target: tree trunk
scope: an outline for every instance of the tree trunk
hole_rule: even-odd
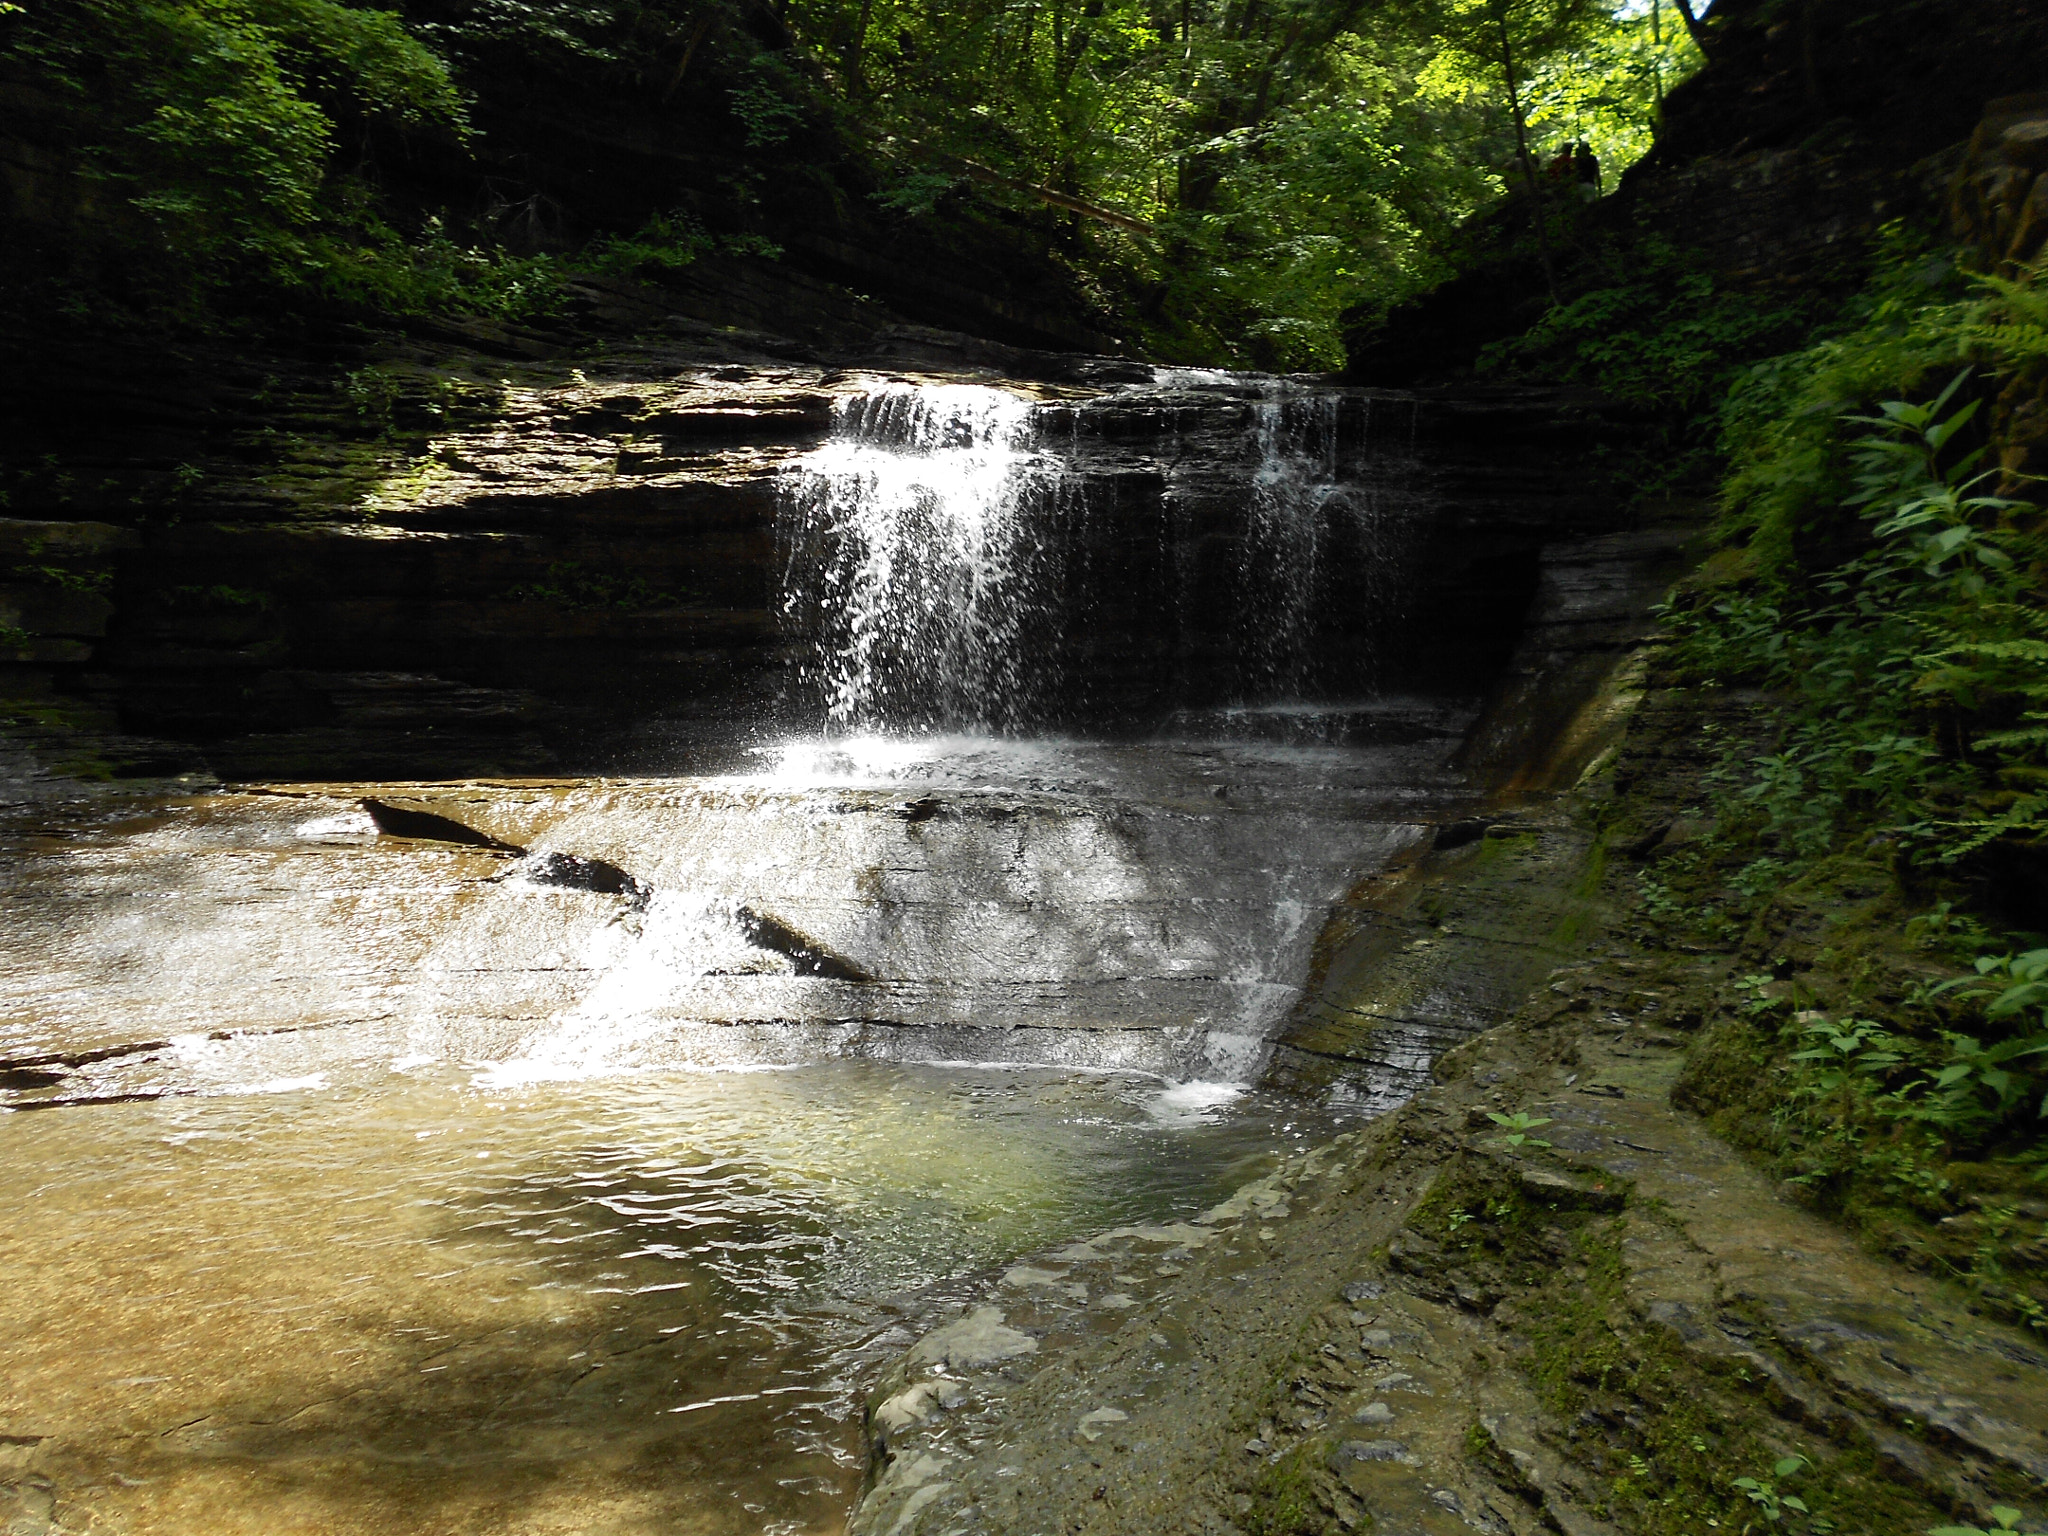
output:
[[[861,0],[857,22],[845,56],[848,96],[864,94],[864,82],[862,72],[865,37],[871,21],[873,0]]]
[[[1495,16],[1510,107],[1515,129],[1518,155],[1530,194],[1540,262],[1553,304],[1557,299],[1556,277],[1548,242],[1546,202],[1542,194],[1541,180],[1528,144],[1525,116],[1522,108],[1504,6],[1497,0]]]
[[[1651,0],[1650,16],[1653,42],[1652,69],[1655,105],[1657,117],[1656,127],[1661,130],[1664,105],[1664,90],[1662,78],[1662,55],[1661,0]]]
[[[1704,55],[1708,52],[1708,38],[1702,22],[1703,8],[1701,13],[1695,13],[1689,0],[1671,0],[1692,40]]]

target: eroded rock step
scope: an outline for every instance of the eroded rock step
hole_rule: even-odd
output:
[[[1936,1286],[1867,1257],[1837,1228],[1780,1200],[1759,1174],[1667,1101],[1681,1058],[1665,987],[1611,987],[1592,969],[1562,974],[1514,1024],[1467,1044],[1442,1065],[1445,1082],[1405,1109],[1289,1163],[1218,1208],[1179,1226],[1125,1229],[1017,1264],[883,1376],[870,1398],[871,1482],[850,1526],[858,1536],[953,1532],[1229,1532],[1352,1529],[1391,1533],[1601,1536],[1647,1523],[1662,1489],[1680,1489],[1691,1512],[1735,1529],[1748,1511],[1731,1482],[1789,1454],[1810,1459],[1798,1485],[1839,1529],[1902,1531],[1987,1518],[1994,1502],[2028,1506],[2048,1469],[2048,1353],[2019,1333],[1970,1315]],[[1549,1122],[1516,1134],[1489,1117],[1514,1112]]]
[[[1300,996],[1323,915],[1361,869],[1378,868],[1426,835],[1411,804],[1358,763],[1310,757],[1306,776],[1233,777],[1228,756],[1136,749],[1139,769],[1165,764],[1153,778],[1011,789],[929,784],[793,786],[745,779],[312,786],[172,799],[79,835],[33,841],[7,864],[7,953],[0,970],[0,1066],[31,1074],[0,1080],[0,1093],[43,1104],[233,1085],[238,1040],[287,1034],[264,1048],[292,1078],[375,1056],[499,1061],[571,1054],[581,1067],[662,1067],[819,1059],[1015,1061],[1233,1078],[1253,1069],[1268,1033]]]

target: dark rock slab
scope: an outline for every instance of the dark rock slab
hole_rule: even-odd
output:
[[[874,983],[877,978],[853,961],[840,955],[777,918],[748,906],[740,906],[734,914],[748,941],[758,947],[785,955],[798,975],[859,983]]]
[[[382,834],[416,840],[448,843],[522,856],[526,851],[447,816],[391,804],[373,797],[364,797],[359,802]]]

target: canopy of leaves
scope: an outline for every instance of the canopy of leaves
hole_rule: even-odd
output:
[[[794,0],[787,17],[851,113],[870,125],[893,170],[885,198],[929,209],[966,190],[1004,189],[1020,207],[1049,193],[1084,201],[1150,228],[1074,214],[1069,251],[1082,269],[1117,275],[1140,295],[1138,320],[1155,347],[1184,358],[1297,367],[1338,363],[1337,316],[1358,303],[1383,309],[1448,274],[1452,230],[1499,194],[1518,151],[1512,104],[1519,102],[1535,133],[1599,137],[1613,172],[1647,148],[1662,90],[1698,62],[1689,42],[1663,11],[1582,0],[1414,0],[1382,7],[1347,0],[892,0]]]
[[[698,125],[711,190],[620,180],[572,237],[544,224],[548,188],[523,193],[528,251],[648,229],[692,232],[678,261],[722,235],[769,247],[801,216],[772,205],[790,175],[818,177],[819,196],[907,225],[992,217],[1034,236],[1109,322],[1184,360],[1310,367],[1339,362],[1338,314],[1360,304],[1383,309],[1447,273],[1456,225],[1499,196],[1517,156],[1516,111],[1542,150],[1558,134],[1593,137],[1611,174],[1648,144],[1661,92],[1695,61],[1661,0],[1433,0],[795,0],[404,0],[402,13],[321,0],[53,0],[0,15],[0,74],[37,94],[44,138],[75,158],[85,190],[62,213],[73,273],[89,286],[122,262],[133,281],[194,295],[259,284],[321,288],[382,307],[525,308],[546,301],[550,264],[494,249],[508,222],[391,203],[389,170],[423,137],[518,160],[527,145],[495,145],[548,96]]]
[[[83,245],[139,246],[158,260],[169,258],[186,284],[236,280],[298,283],[317,278],[331,259],[322,247],[321,226],[340,210],[337,158],[373,125],[459,137],[465,130],[463,100],[441,59],[388,12],[352,8],[332,0],[56,0],[0,18],[0,66],[35,94],[44,133],[61,141],[85,190],[68,211]]]

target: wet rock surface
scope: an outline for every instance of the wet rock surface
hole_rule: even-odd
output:
[[[1863,1254],[1839,1228],[1785,1203],[1740,1157],[1667,1102],[1682,1059],[1679,1041],[1633,1014],[1645,977],[1633,961],[1561,971],[1513,1023],[1463,1046],[1438,1068],[1443,1082],[1407,1107],[1292,1163],[1191,1223],[1114,1231],[1030,1260],[990,1282],[976,1319],[995,1315],[1035,1347],[977,1365],[912,1354],[871,1395],[872,1480],[851,1524],[855,1532],[1376,1530],[1592,1533],[1657,1527],[1655,1488],[1689,1476],[1722,1488],[1775,1446],[1811,1457],[1808,1498],[1852,1521],[1880,1512],[1902,1531],[2024,1497],[2048,1465],[2048,1352],[2020,1333],[1973,1316],[1936,1285]],[[1543,1119],[1548,1148],[1510,1146],[1488,1115],[1510,1108]]]

